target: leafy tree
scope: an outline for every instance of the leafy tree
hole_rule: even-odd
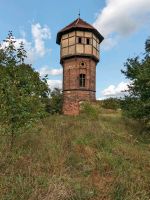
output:
[[[50,93],[50,99],[45,100],[47,101],[46,110],[48,113],[53,114],[57,113],[61,114],[62,112],[62,107],[63,99],[62,90],[58,88],[54,88]]]
[[[122,72],[126,77],[126,78],[130,79],[131,83],[129,86],[129,95],[125,97],[125,100],[122,107],[126,114],[131,117],[137,119],[141,120],[147,124],[149,124],[150,122],[150,39],[147,39],[145,45],[145,49],[144,58],[140,59],[138,56],[134,58],[129,59],[128,58],[126,63],[125,64],[125,70],[122,70]]]
[[[146,40],[145,45],[146,54],[149,54],[150,52],[150,37]]]
[[[0,46],[0,127],[3,134],[11,135],[11,146],[12,146],[17,135],[21,134],[25,129],[30,127],[33,123],[45,115],[45,108],[44,99],[48,98],[49,92],[48,86],[45,78],[41,80],[38,72],[34,71],[34,70],[30,65],[23,63],[26,57],[26,53],[23,43],[21,43],[18,49],[15,46],[15,40],[13,37],[12,32],[9,32],[8,37],[4,41],[5,47]]]

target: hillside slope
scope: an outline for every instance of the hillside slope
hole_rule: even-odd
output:
[[[130,120],[124,119],[119,112],[111,112],[105,111],[96,118],[87,117],[83,115],[77,117],[57,116],[51,116],[38,125],[30,132],[26,133],[18,138],[12,152],[8,147],[8,138],[3,137],[0,142],[0,199],[3,200],[89,200],[150,200],[150,194],[149,190],[150,180],[149,174],[150,166],[150,156],[148,139],[140,135],[140,126],[136,123]]]

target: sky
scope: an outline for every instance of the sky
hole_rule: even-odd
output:
[[[129,82],[121,73],[121,69],[124,69],[124,64],[128,58],[134,57],[143,53],[145,40],[150,36],[150,0],[75,0],[77,1],[65,0],[58,1],[48,0],[41,1],[39,0],[0,0],[0,43],[3,44],[3,39],[5,39],[9,31],[12,31],[16,41],[16,46],[22,41],[24,42],[28,55],[27,62],[33,66],[33,68],[39,72],[41,76],[48,73],[48,83],[51,88],[62,86],[62,67],[60,64],[60,47],[56,43],[56,36],[58,31],[76,19],[80,9],[81,18],[95,27],[105,38],[100,47],[100,61],[97,66],[96,77],[96,95],[97,99],[101,99],[111,97],[118,97],[123,95],[123,91],[126,89]]]

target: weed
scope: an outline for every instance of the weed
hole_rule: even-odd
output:
[[[139,129],[140,125],[133,121],[127,119],[125,120],[120,111],[109,112],[104,109],[98,110],[95,104],[92,108],[88,105],[85,110],[87,114],[84,113],[79,116],[74,117],[57,115],[50,116],[39,123],[32,130],[21,135],[17,139],[12,152],[9,151],[8,138],[2,135],[0,142],[0,199],[3,200],[80,200],[97,200],[101,199],[108,200],[150,200],[149,185],[150,185],[149,174],[150,163],[149,142],[149,136],[140,135]]]

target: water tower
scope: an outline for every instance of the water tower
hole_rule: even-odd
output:
[[[95,95],[96,91],[96,66],[99,61],[100,48],[100,44],[104,38],[94,27],[86,22],[80,18],[79,18],[58,32],[56,41],[60,46],[60,62],[63,68],[63,113],[67,115],[78,115],[80,110],[80,103],[84,101],[95,101],[96,99]]]

